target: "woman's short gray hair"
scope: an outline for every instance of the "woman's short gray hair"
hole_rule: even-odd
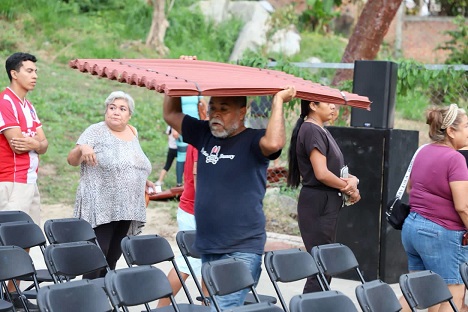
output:
[[[134,102],[133,98],[128,94],[122,91],[114,91],[109,95],[105,101],[106,109],[108,105],[113,104],[115,100],[120,99],[122,99],[126,101],[128,105],[130,112],[130,114],[133,114],[135,105]]]

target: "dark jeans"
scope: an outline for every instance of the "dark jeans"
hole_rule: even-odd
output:
[[[183,184],[183,180],[184,168],[185,162],[181,162],[177,161],[176,164],[176,172],[177,184],[178,186]]]
[[[302,187],[298,201],[298,224],[305,247],[308,252],[311,252],[313,246],[332,243],[336,242],[336,228],[338,215],[343,203],[342,197],[338,195],[338,191],[331,191],[319,190],[307,187]],[[313,278],[308,278],[304,288],[303,293],[317,292],[322,290],[315,277]],[[328,278],[330,283],[332,278]]]
[[[114,221],[106,224],[100,225],[94,228],[96,234],[97,240],[105,256],[110,269],[115,269],[118,260],[122,254],[121,248],[120,244],[122,239],[126,236],[132,221],[124,220],[122,221]],[[83,275],[83,278],[89,279],[93,279],[105,276],[107,270],[103,269],[103,270],[91,272]]]

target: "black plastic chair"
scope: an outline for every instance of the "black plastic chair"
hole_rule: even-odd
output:
[[[115,311],[120,308],[124,311],[128,311],[129,306],[145,305],[147,311],[170,311],[179,312],[178,306],[172,294],[172,288],[165,274],[159,269],[148,265],[133,267],[109,271],[105,278],[105,287]],[[162,298],[170,298],[172,305],[165,307],[152,310],[149,303]]]
[[[211,303],[218,312],[222,312],[217,300],[217,296],[222,296],[246,289],[250,290],[256,301],[256,302],[249,305],[262,304],[255,288],[255,282],[247,265],[240,260],[233,258],[229,258],[207,262],[202,265],[202,276],[211,298]],[[248,306],[236,308],[237,309],[255,309],[255,306],[250,307]],[[276,311],[284,311],[276,306],[270,306],[270,308]]]
[[[270,251],[265,253],[264,260],[264,264],[267,272],[276,292],[284,311],[288,312],[288,305],[281,292],[279,287],[278,282],[286,283],[296,281],[310,277],[316,277],[322,289],[325,290],[325,287],[321,279],[319,270],[312,256],[308,252],[297,249],[286,249],[284,250]]]
[[[397,312],[402,310],[402,306],[399,302],[399,300],[391,287],[386,283],[380,280],[374,280],[357,286],[355,289],[356,296],[361,308],[365,312]]]
[[[78,242],[74,242],[48,245],[45,250],[45,257],[47,266],[53,278],[55,283],[60,283],[66,281],[61,277],[73,277],[78,276],[95,271],[104,269],[109,271],[110,269],[102,251],[96,244],[85,241]],[[91,281],[101,287],[104,287],[104,278],[98,278]]]
[[[46,239],[40,227],[32,221],[17,221],[2,223],[0,223],[0,245],[6,246],[7,245],[12,245],[20,247],[24,249],[29,249],[35,247],[39,247],[43,255],[46,245]],[[52,282],[53,278],[47,269],[40,269],[36,271],[36,278],[39,283],[46,282]],[[35,287],[33,283],[25,289],[25,295],[29,298],[35,298],[36,292],[27,292]],[[21,212],[16,214],[11,214],[10,216],[17,215],[15,216],[29,217],[25,212]],[[31,281],[31,278],[25,277],[20,280]]]
[[[175,270],[177,274],[189,302],[189,303],[193,304],[192,298],[175,261],[175,256],[169,243],[165,238],[155,234],[147,234],[149,235],[129,236],[124,237],[121,242],[121,248],[125,259],[128,266],[138,265],[153,265],[164,262],[170,262]]]
[[[466,287],[468,287],[468,262],[465,262],[461,264],[459,268],[461,276],[463,280]]]
[[[197,277],[189,260],[189,256],[195,259],[200,259],[201,257],[200,255],[193,247],[195,241],[196,233],[195,229],[190,231],[179,231],[176,235],[176,241],[182,256],[184,259],[196,286],[198,290],[200,297],[196,297],[198,299],[206,304],[210,303],[209,302],[203,292],[202,286]]]
[[[192,267],[189,261],[188,257],[197,258],[198,260],[201,256],[193,247],[195,241],[196,233],[195,229],[188,231],[179,231],[176,236],[176,241],[182,255],[196,284],[200,297],[196,298],[206,303],[208,302],[207,299],[203,293],[202,288],[199,281],[197,280]],[[261,302],[268,302],[276,304],[277,300],[275,297],[261,294],[258,294]],[[255,303],[256,301],[254,297],[251,293],[248,293],[245,300],[245,304]]]
[[[361,283],[365,282],[364,278],[360,270],[358,262],[352,250],[346,245],[338,243],[333,243],[331,244],[326,244],[312,247],[311,253],[317,265],[321,272],[321,278],[324,283],[327,290],[331,290],[331,288],[327,277],[333,277],[346,272],[355,271]]]
[[[29,312],[28,306],[25,301],[26,295],[18,286],[17,282],[14,280],[27,276],[33,281],[36,290],[39,290],[39,285],[36,276],[36,272],[31,258],[27,252],[23,248],[16,246],[0,246],[0,282],[4,283],[9,280],[12,280],[18,295],[25,311]],[[6,299],[11,302],[12,300],[11,296],[7,291],[6,295]],[[35,298],[37,295],[34,290],[34,296],[29,296],[29,298]]]
[[[66,283],[50,285],[43,287],[39,290],[37,299],[40,312],[87,312],[91,311],[96,312],[106,312],[113,311],[106,293],[102,288],[92,283],[88,280],[77,280]]]
[[[401,275],[399,280],[399,284],[404,297],[408,303],[412,311],[417,311],[417,309],[425,309],[440,303],[448,302],[454,311],[458,311],[453,301],[452,296],[445,281],[437,274],[429,270],[414,272]]]
[[[98,245],[95,233],[90,223],[83,219],[77,218],[63,218],[59,219],[51,219],[47,220],[44,224],[44,231],[47,238],[50,244],[57,244],[81,241],[88,241],[94,243]]]
[[[178,308],[182,311],[190,311],[209,312],[210,308],[208,306],[196,305],[194,303],[184,280],[182,277],[175,260],[175,256],[169,243],[165,238],[154,234],[147,234],[149,235],[129,236],[124,237],[121,242],[121,248],[125,259],[128,266],[156,265],[163,262],[170,262],[176,272],[189,302],[188,304],[180,303]]]
[[[290,305],[290,312],[308,312],[312,311],[329,312],[341,311],[352,312],[358,312],[357,308],[349,297],[338,291],[322,291],[324,292],[319,292],[297,295],[291,298]]]

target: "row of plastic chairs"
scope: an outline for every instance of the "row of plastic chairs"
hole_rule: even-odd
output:
[[[357,259],[350,248],[342,244],[329,244],[314,247],[310,253],[299,249],[291,249],[266,252],[264,258],[265,267],[281,305],[284,311],[298,311],[302,309],[315,311],[316,305],[320,305],[320,311],[331,311],[338,310],[355,311],[355,307],[352,301],[339,291],[333,291],[326,276],[335,276],[353,270],[362,284],[355,288],[356,297],[362,310],[368,312],[399,312],[402,308],[396,295],[389,285],[380,280],[366,281],[361,273]],[[447,301],[452,307],[456,311],[451,294],[446,284],[440,276],[430,271],[424,271],[400,275],[399,285],[406,300],[413,311],[426,308]],[[316,277],[323,291],[318,293],[294,296],[288,305],[282,294],[279,283],[288,283],[308,278],[309,277]],[[193,276],[193,272],[187,257],[200,257],[192,247],[196,233],[195,231],[184,231],[177,234],[176,241]],[[468,263],[463,263],[460,269],[464,281],[468,281]],[[201,288],[198,282],[198,289],[201,295]],[[233,283],[236,281],[228,281],[223,284]]]
[[[342,273],[348,270],[355,270],[363,284],[356,288],[356,295],[363,311],[399,311],[401,307],[390,286],[380,281],[365,282],[353,253],[349,248],[341,244],[330,244],[315,247],[310,254],[298,249],[266,252],[265,257],[265,265],[283,309],[288,312],[288,307],[278,286],[278,282],[291,282],[315,275],[321,284],[324,292],[315,294],[299,295],[290,303],[291,310],[299,308],[299,302],[308,301],[311,297],[335,303],[345,301],[325,299],[334,296],[345,296],[332,290],[325,277]],[[81,275],[83,270],[91,270],[84,264],[88,262],[97,267],[108,269],[107,264],[96,242],[94,231],[87,221],[73,218],[68,219],[48,220],[44,226],[47,238],[51,245],[47,246],[41,230],[30,221],[7,224],[3,212],[0,216],[0,242],[4,245],[16,245],[22,248],[29,248],[39,245],[43,251],[48,270],[44,273],[44,281],[53,281],[57,283],[70,280],[76,275]],[[165,261],[170,261],[178,273],[187,296],[190,309],[193,302],[177,267],[170,244],[163,238],[156,235],[145,235],[136,237],[126,237],[122,242],[122,250],[128,265],[151,265]],[[412,309],[422,308],[448,300],[454,308],[450,293],[439,276],[431,272],[419,272],[402,275],[400,282],[401,289]],[[194,231],[178,232],[176,240],[183,256],[199,257],[192,248],[195,235]],[[420,293],[428,298],[419,298],[415,287],[418,283],[422,285],[430,285],[439,296],[428,296],[427,288]],[[236,281],[226,282],[212,283],[218,287],[211,290],[210,294],[218,295],[221,288],[227,285],[232,288]],[[257,293],[252,289],[252,303],[261,301]],[[24,242],[34,236],[40,237],[40,243]],[[35,298],[35,292],[24,292],[26,298]],[[275,307],[271,302],[266,302],[263,308],[271,309]],[[100,260],[85,261],[93,258],[90,253],[100,256]],[[65,268],[75,263],[80,264],[80,268]],[[87,243],[68,243],[79,240],[92,241]],[[104,278],[96,284],[104,289]],[[204,296],[199,284],[195,278],[201,296]],[[255,309],[251,304],[243,309]],[[37,286],[32,275],[33,286]],[[204,275],[209,274],[204,267]],[[51,260],[55,257],[62,260]],[[240,274],[232,274],[237,278]],[[196,305],[202,309],[207,307]],[[192,269],[187,261],[189,268],[193,273]],[[42,281],[37,277],[37,283]],[[7,280],[2,276],[1,281]],[[438,288],[434,285],[442,284]],[[0,312],[2,306],[0,301]]]

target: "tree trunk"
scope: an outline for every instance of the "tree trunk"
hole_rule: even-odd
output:
[[[393,19],[403,0],[368,0],[363,9],[360,15],[357,23],[349,40],[341,61],[343,63],[350,63],[356,60],[373,60],[378,54],[380,47]],[[332,82],[332,86],[338,86],[342,81],[351,80],[353,77],[353,72],[348,69],[339,69],[336,73]],[[350,107],[344,106],[343,108],[338,105],[338,113],[341,119],[348,123],[350,115]]]
[[[160,56],[164,56],[168,53],[169,49],[165,46],[164,41],[165,34],[168,27],[169,27],[169,23],[165,15],[165,0],[149,0],[148,2],[154,7],[151,27],[146,41],[146,45],[155,48]]]
[[[384,38],[392,21],[403,0],[368,0],[364,7],[346,48],[341,61],[343,63],[350,63],[356,60],[373,60],[377,55]],[[336,86],[342,81],[352,79],[352,71],[348,70],[338,70],[333,80],[332,85]]]

